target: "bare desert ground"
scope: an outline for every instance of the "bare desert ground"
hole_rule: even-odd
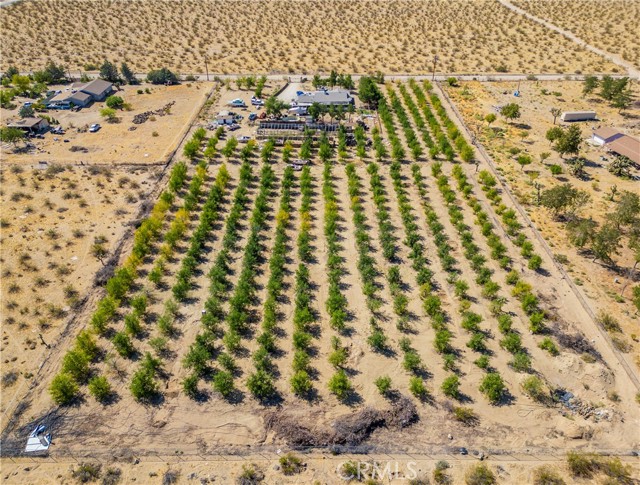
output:
[[[640,47],[637,42],[638,18],[640,18],[640,3],[636,1],[620,0],[579,0],[568,2],[560,0],[514,0],[514,4],[537,16],[548,20],[560,27],[574,33],[581,39],[590,44],[612,53],[618,54],[625,60],[633,63],[636,67],[640,67]]]
[[[333,1],[197,1],[159,2],[147,0],[128,2],[46,0],[20,2],[2,9],[1,20],[2,66],[16,65],[21,70],[35,70],[51,59],[61,62],[74,72],[91,69],[107,59],[127,62],[138,73],[165,66],[183,74],[205,72],[205,60],[211,73],[311,73],[333,69],[357,73],[375,72],[416,74],[431,72],[435,54],[438,58],[438,72],[480,73],[501,72],[537,73],[618,72],[619,68],[545,27],[512,12],[495,0],[459,1]],[[604,13],[614,25],[617,15],[612,7]],[[587,27],[590,23],[582,13],[577,20]],[[638,43],[632,39],[629,48],[632,53]],[[602,10],[596,17],[602,19]]]
[[[631,301],[630,289],[636,280],[630,280],[630,269],[634,264],[634,257],[624,238],[614,259],[618,266],[615,270],[579,252],[569,241],[563,223],[553,219],[545,208],[536,204],[537,183],[542,190],[567,182],[589,193],[591,200],[580,214],[600,222],[616,207],[610,196],[613,185],[620,191],[638,192],[638,180],[616,177],[607,170],[607,162],[601,161],[600,156],[608,156],[603,149],[589,143],[593,130],[599,127],[612,127],[637,138],[640,134],[640,128],[637,121],[640,111],[637,106],[622,114],[593,95],[583,96],[582,91],[583,83],[575,81],[545,82],[530,81],[520,83],[521,97],[513,97],[516,83],[464,83],[458,88],[446,88],[449,94],[459,108],[466,122],[488,150],[516,195],[523,204],[559,259],[568,258],[567,267],[575,281],[594,302],[596,307],[614,315],[624,329],[623,341],[630,346],[628,355],[638,366],[638,314]],[[580,155],[590,161],[586,169],[587,174],[582,180],[569,174],[567,166],[557,153],[553,151],[545,136],[548,129],[554,126],[551,108],[558,108],[564,111],[596,110],[599,121],[579,123],[583,139]],[[493,106],[503,105],[515,101],[523,107],[521,117],[516,124],[499,119],[490,129],[482,118],[489,113],[495,113]],[[531,155],[533,163],[523,168],[517,163],[514,148]],[[554,163],[564,167],[564,174],[553,176],[549,169]],[[540,153],[549,153],[550,157],[542,162]],[[622,298],[619,293],[626,285],[626,290]],[[632,85],[637,97],[638,85]],[[495,136],[496,130],[504,135]]]
[[[4,436],[3,450],[18,450],[35,423],[46,422],[54,434],[51,457],[129,461],[140,456],[142,466],[119,464],[126,476],[156,484],[171,466],[145,463],[151,455],[168,464],[180,457],[276,452],[294,446],[349,450],[364,440],[369,453],[459,454],[462,447],[475,457],[508,453],[560,457],[550,461],[566,475],[562,461],[567,448],[625,454],[637,446],[638,413],[634,386],[572,292],[525,226],[522,230],[542,259],[543,271],[530,270],[475,180],[475,166],[428,156],[429,140],[436,139],[441,120],[418,124],[436,105],[417,96],[428,88],[420,83],[381,86],[388,100],[387,118],[360,116],[368,128],[365,138],[375,138],[373,127],[382,128],[380,142],[340,148],[323,164],[318,146],[313,147],[310,167],[299,173],[285,170],[283,147],[265,159],[263,141],[252,154],[245,144],[232,151],[221,150],[230,138],[218,139],[218,152],[205,163],[201,152],[188,167],[188,177],[167,208],[159,235],[135,269],[135,279],[106,327],[92,335],[99,349],[88,368],[89,376],[104,376],[112,389],[107,400],[97,401],[83,382],[71,406],[56,408],[47,390],[80,329],[89,329],[97,303],[89,304],[70,325],[68,335],[54,343]],[[216,477],[225,482],[242,472],[239,464],[214,473],[202,465],[181,464],[179,480]],[[488,462],[503,484],[531,479],[532,467]],[[335,461],[319,464],[311,459],[302,479],[334,483]],[[152,365],[153,397],[137,400],[132,394],[132,383]],[[533,297],[548,331],[529,331],[533,317],[516,289]],[[31,480],[48,470],[8,464],[9,481]],[[261,351],[269,301],[275,305],[274,347]],[[345,328],[334,325],[335,308],[327,303],[337,289],[346,305]],[[481,383],[499,374],[506,387],[492,403]],[[256,397],[255,375],[266,375],[273,388],[265,399]],[[168,247],[166,234],[178,218],[186,223],[175,245]],[[270,461],[260,463],[269,481],[288,483]],[[299,392],[291,387],[301,367],[309,377],[310,390]],[[57,480],[70,480],[72,465],[59,465]],[[226,395],[220,391],[220,375],[231,381],[235,390]],[[331,384],[339,375],[349,386],[343,396]],[[390,152],[401,145],[407,155],[392,163]],[[237,317],[243,324],[239,342],[232,340]],[[382,393],[376,379],[388,377],[391,388]],[[462,477],[468,466],[456,464],[451,476]],[[411,163],[409,149],[417,143],[423,148]],[[503,243],[501,258],[492,258],[496,240]],[[210,109],[214,113],[233,93],[226,93]],[[194,199],[190,198],[196,177],[203,179]],[[273,254],[285,254],[277,273]],[[422,466],[430,475],[436,460],[427,460]],[[354,428],[357,436],[346,439],[339,433]],[[283,288],[275,300],[268,300],[274,287]],[[470,182],[463,192],[458,183],[463,176]],[[204,219],[205,209],[215,208],[212,219]],[[419,115],[404,118],[414,104]],[[388,147],[386,156],[375,153],[380,145]],[[476,218],[479,209],[486,212],[484,223]],[[293,148],[293,157],[300,156],[304,146]],[[533,377],[539,388],[534,392],[528,385]],[[99,289],[93,293],[93,303],[104,293]],[[239,299],[248,287],[251,298]],[[513,272],[521,282],[513,288]],[[488,286],[480,274],[496,283]]]

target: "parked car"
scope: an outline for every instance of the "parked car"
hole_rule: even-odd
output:
[[[230,125],[226,128],[230,131],[234,131],[240,129],[240,125],[235,123],[234,123]]]
[[[301,165],[289,164],[288,166],[292,168],[295,171],[300,171],[302,170],[302,166]]]
[[[92,124],[89,128],[89,132],[96,132],[101,129],[101,125],[99,124]]]
[[[251,137],[244,135],[245,136],[240,136],[237,138],[239,142],[244,143],[249,142],[247,141],[251,140]]]
[[[257,119],[258,115],[255,113],[250,113],[248,117],[249,122],[250,121],[253,121]]]

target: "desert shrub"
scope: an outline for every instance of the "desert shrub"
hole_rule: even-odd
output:
[[[391,378],[388,376],[379,376],[374,382],[375,385],[380,393],[380,394],[384,395],[388,393],[391,388]]]
[[[477,422],[478,418],[471,408],[459,406],[455,406],[453,409],[453,415],[456,420],[466,424],[472,424]]]
[[[228,371],[220,371],[215,374],[213,381],[213,386],[214,390],[220,393],[224,397],[228,397],[235,390],[233,379],[233,375]]]
[[[441,460],[436,463],[435,468],[433,472],[433,478],[435,483],[439,485],[448,485],[452,483],[450,476],[445,472],[450,466],[447,461]]]
[[[112,391],[111,386],[109,382],[105,376],[96,376],[89,380],[88,387],[90,393],[97,400],[102,402],[106,400],[110,397]]]
[[[100,478],[101,474],[101,464],[97,463],[79,463],[78,468],[74,468],[71,473],[73,478],[74,478],[81,483],[85,483],[92,482]]]
[[[346,373],[343,369],[339,369],[330,379],[328,385],[329,390],[339,399],[342,400],[346,398],[351,391],[352,387],[350,382]]]
[[[529,372],[531,369],[531,359],[525,352],[521,351],[513,354],[513,360],[509,364],[512,368],[518,372]]]
[[[385,350],[387,343],[387,339],[384,333],[381,329],[374,329],[367,339],[368,344],[375,350],[379,352]]]
[[[465,475],[465,483],[468,485],[491,485],[496,483],[496,478],[494,473],[489,469],[487,465],[482,463],[474,466],[469,469]]]
[[[551,338],[547,337],[545,337],[538,345],[539,348],[548,351],[551,355],[556,356],[560,353],[559,352],[558,348]]]
[[[410,372],[416,372],[420,370],[422,363],[420,356],[413,349],[405,353],[403,361],[403,365],[404,369]]]
[[[547,466],[542,466],[535,469],[533,475],[533,485],[565,485],[565,482],[560,476],[557,472]]]
[[[543,382],[536,376],[530,376],[523,380],[521,385],[524,392],[528,395],[533,399],[540,402],[544,401],[546,398],[544,386]]]
[[[457,375],[453,374],[445,379],[440,387],[445,395],[457,399],[459,396],[459,389],[460,383],[459,379]]]
[[[598,463],[596,458],[594,455],[581,453],[576,451],[569,451],[567,454],[567,464],[571,473],[574,477],[587,478],[591,478],[598,469]]]
[[[621,328],[617,320],[610,314],[604,311],[600,311],[597,316],[597,320],[600,325],[605,329],[610,332],[621,332]]]
[[[505,336],[500,342],[500,346],[511,353],[516,354],[522,350],[522,346],[521,339],[520,335],[514,332],[508,332]]]
[[[65,405],[72,402],[78,394],[79,390],[78,386],[74,380],[69,374],[60,373],[54,377],[49,388],[50,395],[56,404],[61,405]]]
[[[488,373],[484,378],[481,383],[480,387],[480,391],[484,393],[491,403],[498,403],[502,398],[506,390],[504,382],[501,376],[497,373]]]
[[[109,467],[105,472],[102,478],[101,485],[115,485],[119,483],[121,479],[122,473],[120,469],[118,468]]]
[[[260,470],[253,464],[249,464],[247,465],[243,465],[241,474],[239,476],[237,481],[238,485],[256,485],[264,480],[264,473]]]
[[[281,457],[280,457],[279,461],[282,471],[286,475],[291,475],[295,474],[300,473],[305,469],[305,465],[301,458],[291,453],[288,453]]]

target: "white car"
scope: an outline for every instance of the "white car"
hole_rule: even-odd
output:
[[[92,124],[89,128],[89,132],[93,132],[92,133],[96,132],[101,129],[101,125],[99,124]]]
[[[252,139],[248,136],[240,136],[237,138],[239,142],[245,143]]]

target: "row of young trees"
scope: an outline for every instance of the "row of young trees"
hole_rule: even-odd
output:
[[[448,161],[453,161],[455,155],[453,149],[450,144],[437,119],[431,109],[424,92],[417,82],[411,78],[409,84],[416,98],[429,127],[433,138],[436,142],[437,154],[442,153]],[[428,92],[431,88],[431,85],[426,81],[423,85]]]
[[[408,146],[414,161],[417,161],[423,153],[422,145],[419,140],[414,131],[412,125],[400,100],[391,86],[392,85],[387,85],[387,91],[391,106],[403,129],[407,146]]]
[[[324,165],[323,174],[323,196],[325,205],[324,222],[324,233],[327,244],[327,270],[329,287],[327,299],[325,303],[331,328],[340,332],[345,331],[348,315],[348,307],[346,298],[341,290],[341,282],[344,270],[341,254],[342,247],[339,241],[340,228],[339,223],[340,219],[338,202],[333,184],[331,159],[333,155],[333,150],[327,138],[323,137],[320,142],[319,151],[319,156]]]
[[[312,385],[310,375],[310,352],[313,338],[311,327],[316,319],[316,314],[312,304],[313,297],[309,269],[309,265],[313,259],[311,243],[312,238],[311,233],[312,224],[311,207],[313,192],[313,182],[309,166],[304,166],[300,178],[301,205],[299,211],[300,224],[297,241],[299,263],[295,276],[295,291],[292,340],[294,349],[293,372],[290,382],[293,393],[299,396],[307,395],[311,391]],[[307,138],[300,150],[300,158],[311,156],[311,139]]]
[[[106,294],[99,302],[90,320],[90,329],[84,329],[77,335],[74,347],[65,354],[60,372],[54,377],[49,388],[50,393],[55,403],[61,405],[67,405],[74,401],[79,392],[79,385],[85,383],[91,374],[90,365],[102,356],[95,337],[106,333],[109,323],[115,319],[122,301],[133,282],[138,267],[150,251],[154,242],[158,239],[165,217],[173,202],[176,195],[182,188],[187,178],[181,168],[173,168],[170,179],[173,183],[163,192],[150,213],[135,232],[132,252],[125,262],[106,283]],[[98,400],[106,399],[110,393],[110,385],[104,376],[96,376],[87,382],[92,386],[88,389]]]

